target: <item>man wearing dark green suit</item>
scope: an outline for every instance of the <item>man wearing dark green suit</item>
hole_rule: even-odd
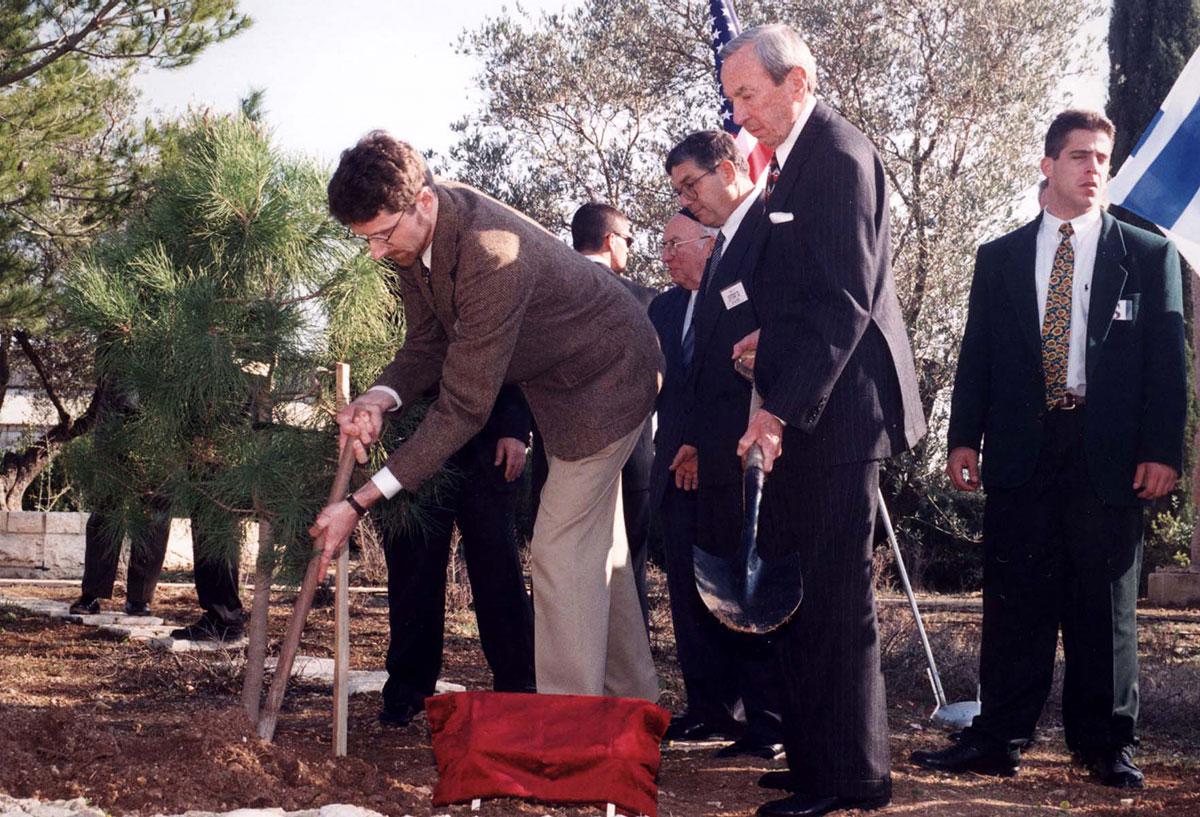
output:
[[[1172,491],[1181,471],[1187,394],[1180,269],[1177,251],[1166,239],[1115,220],[1102,210],[1114,129],[1102,114],[1069,109],[1049,127],[1041,168],[1047,180],[1045,209],[1033,222],[979,248],[952,400],[947,471],[956,488],[972,492],[980,486],[979,454],[982,441],[982,483],[987,491],[984,520],[984,604],[980,670],[983,709],[958,743],[944,750],[915,752],[912,761],[931,769],[1015,774],[1050,689],[1059,627],[1064,651],[1063,719],[1067,746],[1106,786],[1142,787],[1144,778],[1132,759],[1138,704],[1135,608],[1142,546],[1142,507]]]

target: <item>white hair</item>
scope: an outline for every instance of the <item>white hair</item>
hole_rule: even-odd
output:
[[[792,69],[799,67],[803,69],[806,77],[808,93],[815,93],[817,86],[816,63],[811,51],[803,39],[794,29],[784,24],[767,24],[753,27],[745,30],[722,48],[719,56],[723,62],[744,47],[753,45],[756,56],[763,68],[777,85],[783,82]]]

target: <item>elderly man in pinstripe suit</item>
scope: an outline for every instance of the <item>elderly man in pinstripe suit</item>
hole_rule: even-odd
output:
[[[773,25],[748,29],[723,49],[722,85],[734,108],[734,120],[774,152],[766,190],[766,217],[759,221],[760,250],[751,283],[762,328],[734,347],[734,355],[756,347],[754,384],[763,401],[739,443],[739,454],[755,443],[762,447],[770,475],[763,498],[759,540],[765,559],[782,552],[799,553],[807,595],[794,619],[778,633],[778,647],[783,686],[783,728],[789,771],[767,774],[761,784],[792,790],[791,796],[765,804],[758,812],[769,817],[816,815],[847,808],[876,808],[889,803],[891,790],[885,699],[872,585],[871,561],[880,460],[908,449],[925,431],[912,355],[891,272],[887,188],[880,158],[866,137],[816,96],[816,66],[808,47],[790,27]]]

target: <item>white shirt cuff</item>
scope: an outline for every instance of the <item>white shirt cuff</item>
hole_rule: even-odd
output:
[[[401,484],[386,466],[378,471],[371,479],[371,480],[380,491],[385,499],[391,499],[403,489]]]
[[[391,411],[397,410],[401,407],[402,403],[401,399],[397,391],[387,386],[381,385],[374,385],[367,390],[368,392],[377,391],[383,392],[389,396],[394,400],[395,404]]]

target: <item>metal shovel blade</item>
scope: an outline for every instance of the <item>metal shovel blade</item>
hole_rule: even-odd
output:
[[[778,629],[794,615],[803,598],[803,584],[798,553],[765,561],[759,556],[757,544],[757,526],[764,481],[762,450],[756,445],[751,447],[744,476],[744,515],[742,536],[737,551],[729,556],[720,556],[697,547],[693,548],[695,578],[698,591],[705,605],[723,625],[734,631],[752,634],[766,634]]]
[[[975,716],[979,715],[981,710],[980,701],[962,701],[960,702],[943,704],[937,707],[931,717],[931,721],[940,727],[950,730],[960,730],[970,726]]]

